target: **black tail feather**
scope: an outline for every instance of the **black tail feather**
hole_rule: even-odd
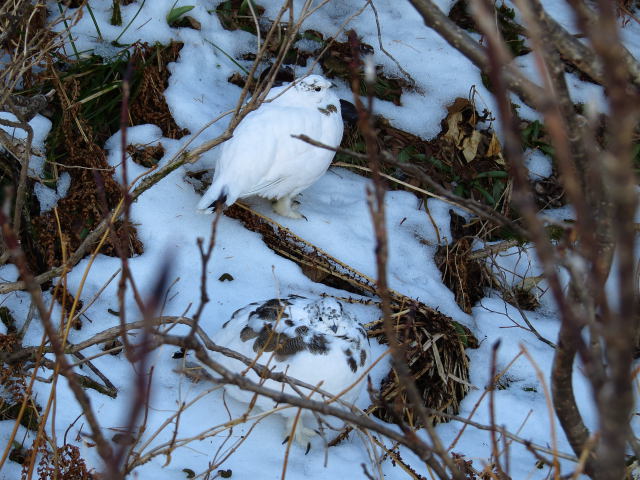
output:
[[[217,199],[210,204],[208,208],[213,208],[211,209],[215,212],[219,212],[217,211],[224,209],[225,203],[227,199],[227,193],[223,191]]]

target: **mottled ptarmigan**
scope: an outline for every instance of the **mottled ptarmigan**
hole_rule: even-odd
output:
[[[335,396],[353,384],[370,364],[370,351],[367,335],[360,323],[346,311],[340,301],[330,298],[309,299],[301,296],[293,295],[284,298],[252,303],[236,311],[213,338],[215,343],[236,351],[276,371],[315,386],[321,383],[321,389]],[[290,394],[298,395],[291,387],[273,380],[263,380],[243,363],[218,353],[212,353],[212,358],[234,373],[246,372],[247,378],[257,382],[263,382],[265,387]],[[303,446],[309,445],[310,437],[315,434],[313,427],[318,423],[310,412],[304,410],[295,428],[294,439]],[[247,403],[252,401],[254,394],[229,385],[225,389],[234,399]],[[339,398],[352,404],[358,397],[364,382],[361,381]],[[287,421],[286,436],[292,431],[297,411],[296,407],[280,411]],[[256,406],[263,411],[276,407],[275,401],[266,397],[257,397]],[[310,397],[315,400],[326,400],[318,392]],[[305,396],[310,394],[309,390],[299,387]]]
[[[291,136],[302,134],[331,147],[337,147],[341,142],[343,130],[339,98],[330,90],[332,83],[320,75],[311,75],[288,85],[272,88],[267,97],[268,101],[246,116],[235,129],[233,137],[222,145],[222,151],[216,166],[212,183],[198,204],[198,209],[205,213],[212,213],[218,205],[231,205],[239,198],[258,195],[275,201],[273,206],[275,213],[292,218],[302,218],[301,214],[293,209],[292,202],[295,196],[318,180],[327,170],[334,155],[333,151],[313,146]]]

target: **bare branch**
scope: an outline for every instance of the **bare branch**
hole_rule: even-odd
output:
[[[426,25],[437,32],[453,47],[465,56],[482,71],[488,72],[492,66],[491,62],[483,48],[462,29],[453,22],[430,0],[409,0],[422,17]],[[524,103],[538,110],[543,110],[545,99],[543,92],[539,86],[529,80],[513,65],[505,64],[503,73],[505,83],[507,88],[517,94]]]

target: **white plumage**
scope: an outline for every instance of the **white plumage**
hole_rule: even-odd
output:
[[[332,83],[320,75],[311,75],[290,85],[273,88],[267,98],[270,102],[264,103],[256,110],[248,114],[235,129],[233,137],[222,145],[222,151],[214,173],[213,182],[198,204],[198,209],[204,213],[212,213],[218,204],[232,205],[238,198],[257,195],[276,201],[273,208],[276,213],[293,218],[303,218],[292,206],[293,197],[317,181],[327,171],[335,152],[313,146],[291,136],[304,134],[322,143],[335,147],[341,143],[343,128],[339,99],[330,89]]]
[[[344,308],[340,301],[330,298],[310,299],[295,295],[281,299],[274,299],[258,303],[252,303],[234,313],[213,338],[216,344],[232,349],[250,358],[258,358],[257,362],[274,370],[315,386],[322,382],[321,389],[335,395],[352,385],[362,374],[370,362],[369,342],[365,330]],[[313,414],[303,411],[295,430],[294,440],[305,446],[315,431],[305,425],[317,426]],[[248,371],[246,364],[218,353],[213,353],[212,358],[235,373]],[[226,386],[228,393],[237,400],[248,403],[252,400],[254,394],[234,386]],[[352,404],[358,397],[364,382],[360,382],[339,398]],[[273,380],[267,380],[263,386],[294,395],[298,395],[291,387]],[[291,408],[281,411],[287,420],[287,435],[291,432],[297,409]],[[276,406],[274,401],[266,397],[257,397],[256,406],[262,410],[268,410]],[[258,382],[262,381],[252,369],[246,373],[248,379]],[[320,394],[315,393],[311,398],[322,401]],[[309,390],[300,388],[305,395],[309,395]]]

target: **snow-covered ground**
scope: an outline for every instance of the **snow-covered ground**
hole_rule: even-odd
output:
[[[494,392],[498,424],[525,438],[570,454],[570,449],[546,402],[546,387],[535,373],[538,367],[548,379],[553,351],[524,328],[519,312],[491,292],[467,315],[456,305],[452,292],[445,287],[432,257],[439,243],[450,241],[448,205],[432,198],[426,205],[438,228],[439,236],[416,195],[403,191],[391,191],[385,197],[390,247],[388,279],[391,287],[433,307],[472,329],[480,341],[480,348],[469,351],[472,389],[462,404],[461,416],[468,416],[480,401],[472,420],[489,425],[488,401],[483,391],[489,380],[491,347],[499,340],[498,371],[507,367],[505,389]],[[165,18],[176,0],[147,1],[119,43],[183,41],[179,59],[171,65],[166,100],[179,127],[195,132],[219,114],[235,106],[240,90],[226,79],[239,70],[220,50],[235,58],[256,50],[256,37],[244,31],[224,31],[214,11],[216,2],[191,0],[183,3],[196,6],[188,14],[200,22],[201,30],[170,28]],[[421,92],[404,93],[401,106],[377,100],[375,110],[397,127],[428,139],[438,133],[448,105],[457,97],[466,97],[474,84],[489,111],[497,112],[492,96],[482,85],[478,69],[429,29],[407,1],[377,2],[383,45],[417,82]],[[171,258],[171,289],[163,314],[180,315],[199,302],[200,261],[195,239],[209,236],[212,217],[195,212],[199,196],[185,179],[186,171],[214,167],[217,150],[213,150],[194,165],[178,169],[142,195],[131,209],[145,253],[130,260],[130,266],[143,295],[149,290],[165,258]],[[208,266],[210,302],[202,315],[202,326],[211,337],[232,312],[250,302],[291,294],[345,294],[308,279],[296,264],[277,255],[239,222],[223,216],[219,224],[215,252]],[[333,168],[300,196],[300,210],[309,221],[275,218],[298,235],[365,274],[375,278],[374,238],[364,193],[368,180],[342,168]],[[155,368],[145,440],[150,439],[149,449],[171,439],[175,425],[170,425],[152,440],[151,435],[184,403],[200,397],[179,419],[178,438],[194,437],[228,420],[221,393],[206,382],[194,384],[175,371],[181,364],[171,357],[176,348],[163,347],[152,354]],[[328,451],[328,461],[318,439],[307,456],[299,446],[293,447],[286,472],[289,479],[362,478],[362,462],[372,471],[367,450],[359,436],[355,435]],[[234,478],[280,478],[285,451],[282,420],[272,415],[261,421],[238,450],[219,468],[232,470]],[[133,390],[134,372],[126,358],[107,355],[93,361],[119,389],[117,400],[87,390],[108,439],[124,425]],[[228,430],[175,450],[169,459],[161,456],[136,469],[137,478],[186,478],[185,468],[200,474],[222,453]],[[72,30],[78,51],[107,50],[108,43],[120,35],[124,27],[110,26],[112,0],[90,0],[104,40],[100,44],[90,15],[86,12]],[[98,255],[80,292],[88,260],[83,260],[69,273],[67,288],[85,301],[92,299],[120,266],[119,259]],[[107,311],[118,310],[117,283],[114,279],[85,313],[83,330],[70,332],[73,344],[117,324],[118,319]],[[332,1],[312,15],[302,27],[330,35],[365,3]],[[489,433],[469,426],[453,448],[482,468],[492,452]],[[401,75],[393,61],[379,50],[373,10],[367,7],[346,26],[355,29],[365,42],[376,47],[375,60],[389,74]],[[160,166],[191,139],[191,134],[179,140],[165,139],[157,126],[141,125],[127,130],[129,143],[162,144],[166,152]],[[510,443],[510,472],[513,479],[546,478],[548,471],[536,469],[536,460],[522,445]],[[54,408],[58,439],[81,412],[61,379]],[[539,311],[526,313],[541,335],[555,341],[559,324],[552,301],[543,295]],[[528,276],[538,275],[533,254],[520,258],[512,252],[502,252],[502,265]],[[576,368],[575,391],[590,427],[595,427],[590,388]],[[18,291],[0,299],[19,319],[26,318],[30,298]],[[602,102],[602,90],[572,77],[570,82],[578,100]],[[536,153],[528,162],[535,176],[550,174],[547,159]],[[436,427],[447,447],[462,428],[457,422]],[[106,142],[110,164],[118,165],[121,157],[118,133]],[[194,146],[217,136],[224,130],[228,118],[211,126],[194,142]],[[623,33],[631,48],[638,52],[638,24],[632,22]],[[57,191],[37,193],[43,203],[51,207],[68,186],[60,185]],[[381,466],[386,478],[405,478],[407,474],[388,460]],[[40,325],[33,321],[24,344],[38,345],[43,335]],[[44,139],[51,123],[38,116],[32,122],[38,139]],[[123,25],[127,25],[140,8],[140,1],[122,7]],[[403,459],[427,478],[426,466],[402,448]],[[100,466],[95,450],[80,441],[82,456],[95,466]],[[0,474],[6,480],[18,478],[19,466],[9,461]],[[42,403],[49,394],[50,384],[35,382],[36,398]],[[249,203],[265,215],[274,215],[267,202],[252,198]],[[13,421],[0,422],[0,444],[9,437]],[[265,16],[272,19],[282,2],[264,2]],[[16,280],[14,266],[0,268],[0,280]],[[376,314],[369,309],[352,307],[364,323]],[[351,91],[338,80],[337,95],[351,101]],[[137,321],[135,301],[128,297],[128,319]],[[234,439],[248,432],[250,424],[236,426],[231,434]],[[129,179],[143,172],[143,168],[129,161]],[[227,398],[227,404],[234,414],[242,414],[243,406]],[[568,12],[558,9],[556,19],[569,25]],[[384,361],[373,373],[374,380],[387,372]],[[74,440],[82,424],[79,420],[66,438]],[[446,12],[453,2],[441,0],[437,2]],[[526,58],[518,61],[530,71],[533,62]],[[233,281],[218,281],[223,272],[232,275]],[[32,435],[21,427],[17,440]],[[369,405],[364,392],[358,406]],[[373,352],[378,355],[385,349],[373,344]],[[297,67],[296,75],[307,73],[305,67]],[[98,354],[97,346],[84,354]],[[56,307],[52,318],[60,318]]]

